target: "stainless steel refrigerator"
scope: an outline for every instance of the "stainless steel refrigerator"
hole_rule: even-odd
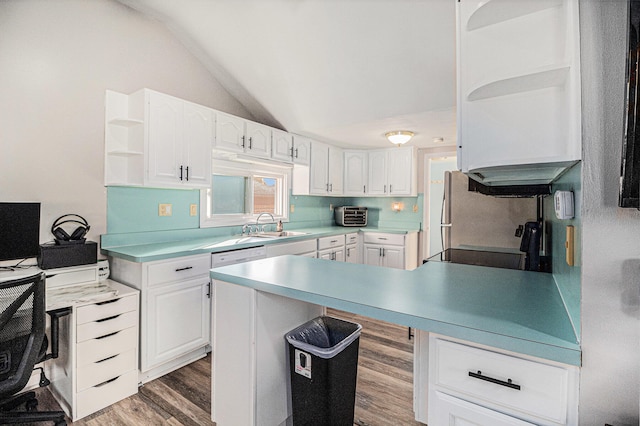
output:
[[[445,172],[444,181],[444,193],[441,211],[441,238],[444,249],[455,248],[491,248],[506,251],[519,252],[521,243],[521,236],[516,236],[516,231],[521,225],[523,230],[526,223],[536,220],[537,212],[536,198],[505,198],[486,195],[468,191],[468,177],[460,172]]]

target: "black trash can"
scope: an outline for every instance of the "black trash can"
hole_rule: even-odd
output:
[[[286,334],[286,339],[288,343],[291,387],[293,426],[311,425],[318,426],[353,425],[355,400],[359,340],[362,325],[326,316],[322,316],[309,321]]]

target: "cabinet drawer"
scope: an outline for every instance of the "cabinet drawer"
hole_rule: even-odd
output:
[[[104,336],[111,333],[132,327],[138,324],[138,311],[131,311],[111,317],[83,324],[77,325],[76,342],[81,342],[98,337]]]
[[[119,376],[131,370],[136,370],[136,349],[131,350],[118,354],[112,356],[77,368],[77,390],[81,391]]]
[[[77,360],[76,364],[78,367],[98,361],[123,352],[128,350],[137,348],[138,336],[138,327],[131,327],[126,329],[102,336],[87,340],[77,344]]]
[[[358,241],[359,237],[357,233],[350,233],[352,234],[348,234],[345,236],[346,240],[346,244],[356,244]]]
[[[95,412],[131,395],[137,393],[138,387],[138,371],[134,369],[116,378],[89,388],[77,394],[77,403],[75,413],[76,420]]]
[[[318,239],[318,250],[321,250],[345,245],[345,235],[335,235],[337,236],[323,237]]]
[[[477,402],[484,402],[488,405],[501,407],[564,424],[566,419],[569,375],[567,369],[499,353],[434,338],[435,344],[434,356],[430,361],[433,365],[431,383],[468,396]]]
[[[208,276],[210,267],[210,254],[186,257],[154,263],[148,264],[148,280],[149,286],[175,281],[177,281],[204,275]]]
[[[138,298],[136,294],[129,296],[96,303],[79,307],[77,310],[77,324],[82,324],[99,320],[130,311],[134,311],[138,309]]]
[[[405,234],[392,234],[369,232],[364,232],[364,243],[370,243],[392,245],[398,245],[402,246],[405,242]]]

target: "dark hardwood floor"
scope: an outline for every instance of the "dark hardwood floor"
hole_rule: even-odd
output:
[[[414,420],[412,405],[412,360],[413,342],[407,339],[407,328],[335,310],[328,310],[328,314],[361,324],[363,328],[360,340],[356,402],[354,425],[363,426],[422,425]],[[210,418],[210,389],[211,355],[144,385],[137,394],[80,420],[74,423],[67,419],[69,424],[94,426],[165,425],[214,425]],[[47,389],[38,389],[40,399],[39,410],[57,409],[57,404]]]

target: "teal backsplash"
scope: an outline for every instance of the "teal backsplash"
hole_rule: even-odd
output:
[[[199,190],[161,189],[126,187],[107,187],[107,234],[123,234],[149,232],[189,230],[199,229],[199,216],[189,216],[190,204],[197,204],[199,213]],[[288,228],[297,228],[334,225],[334,213],[331,207],[347,205],[365,206],[369,208],[368,226],[417,230],[422,228],[423,204],[423,194],[416,197],[356,197],[290,196],[290,203],[295,208],[290,214]],[[222,235],[238,233],[239,227],[224,227],[190,232],[209,235]],[[158,215],[158,206],[161,202],[172,204],[172,216],[162,217]],[[391,206],[393,202],[401,202],[404,207],[403,211],[394,212]],[[412,211],[417,205],[417,212]]]
[[[552,192],[559,190],[566,190],[574,192],[574,204],[575,218],[568,220],[558,220],[555,215],[553,195],[545,197],[544,204],[544,216],[551,242],[552,272],[576,332],[576,336],[580,339],[581,324],[580,319],[581,284],[581,219],[580,208],[582,200],[581,179],[581,163],[573,167],[558,180],[552,184]],[[569,266],[566,262],[565,242],[567,225],[574,225],[575,239],[574,266]]]
[[[134,233],[156,231],[191,229],[199,227],[199,208],[197,216],[190,216],[190,204],[199,204],[199,190],[161,189],[129,187],[107,187],[107,234]],[[158,211],[160,203],[167,203],[172,205],[172,216],[159,216]]]

